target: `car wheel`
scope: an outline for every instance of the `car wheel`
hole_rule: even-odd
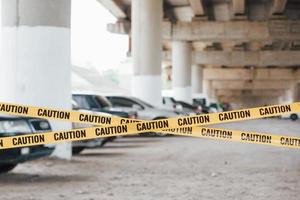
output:
[[[6,164],[4,165],[0,165],[0,173],[6,173],[14,169],[17,165],[18,164]]]
[[[296,114],[291,114],[290,118],[292,118],[290,119],[294,121],[298,119],[298,115]]]
[[[106,143],[111,142],[117,138],[115,137],[107,137],[109,138],[104,138],[101,142],[100,147],[103,147]]]
[[[81,153],[85,148],[86,147],[72,147],[72,153],[73,155],[77,155]]]

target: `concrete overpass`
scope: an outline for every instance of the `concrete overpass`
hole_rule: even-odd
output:
[[[139,80],[139,84],[133,84],[133,92],[137,96],[151,102],[160,103],[161,87],[160,81],[162,61],[170,61],[172,68],[172,85],[175,98],[191,102],[192,95],[203,93],[213,100],[220,100],[236,102],[243,106],[284,102],[289,101],[295,101],[298,95],[297,83],[299,79],[300,53],[300,2],[296,0],[255,0],[251,1],[239,0],[110,0],[97,0],[102,4],[117,18],[116,23],[107,25],[107,30],[113,33],[127,34],[132,42],[129,50],[133,57],[135,79]]]

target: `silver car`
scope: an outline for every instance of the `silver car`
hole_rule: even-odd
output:
[[[128,109],[128,110],[135,109],[137,112],[137,117],[138,119],[147,120],[153,120],[164,119],[178,116],[179,115],[175,112],[171,110],[161,109],[150,104],[144,101],[134,97],[116,96],[107,96],[107,98],[111,103],[113,107],[117,108]],[[164,136],[165,134],[151,132],[151,133],[140,134],[142,135],[153,135]]]
[[[107,99],[112,103],[113,107],[125,109],[136,109],[137,113],[137,117],[138,119],[149,120],[153,120],[169,118],[178,116],[177,113],[171,110],[163,109],[154,106],[146,102],[135,97],[115,96],[107,96]]]

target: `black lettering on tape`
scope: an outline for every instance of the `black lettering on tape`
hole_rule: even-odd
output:
[[[273,114],[282,113],[291,112],[291,106],[289,105],[282,105],[280,106],[274,106],[261,108],[260,107],[259,112],[261,116],[267,115],[271,115]]]
[[[107,135],[112,135],[124,133],[127,133],[128,129],[127,125],[120,125],[118,126],[108,127],[104,127],[96,128],[95,130],[95,134],[96,136]]]
[[[93,115],[87,114],[80,114],[79,116],[79,120],[82,122],[98,123],[101,124],[111,124],[111,119],[110,117],[102,116]]]
[[[196,116],[190,117],[180,118],[177,120],[178,126],[181,126],[196,125],[205,123],[209,123],[210,121],[209,115],[198,115],[200,116]]]
[[[294,138],[285,137],[281,137],[280,140],[280,144],[286,146],[300,146],[300,139]]]
[[[138,131],[150,131],[154,129],[167,129],[169,128],[169,124],[167,120],[160,120],[158,121],[154,120],[154,121],[138,123],[136,126]]]
[[[3,140],[1,138],[0,142],[0,146],[3,147],[4,145],[3,144]]]
[[[192,127],[180,127],[182,128],[177,128],[165,130],[168,132],[171,132],[175,134],[178,133],[183,134],[187,134],[191,135],[193,132],[193,131]]]
[[[232,139],[232,131],[228,131],[215,129],[202,128],[201,135],[207,137],[217,138]]]
[[[16,146],[28,145],[35,144],[44,143],[45,141],[44,135],[38,134],[34,135],[30,135],[26,136],[26,135],[23,136],[13,137],[12,140],[13,145]]]
[[[70,112],[64,111],[49,110],[47,109],[38,109],[37,115],[41,117],[57,118],[60,119],[70,119]]]
[[[256,134],[246,133],[242,133],[241,136],[241,140],[244,141],[258,142],[261,143],[272,143],[272,136],[265,135],[261,134]]]
[[[229,112],[219,113],[219,120],[222,121],[226,121],[230,120],[239,119],[250,118],[251,116],[250,110],[244,110],[240,111],[235,111]]]
[[[20,106],[5,104],[0,104],[0,111],[12,113],[21,114],[28,114],[28,112],[29,108],[25,106]]]
[[[59,132],[54,133],[54,140],[58,141],[72,139],[82,139],[86,138],[86,130],[73,130],[69,131],[65,131]]]
[[[125,124],[132,123],[141,122],[139,120],[129,119],[121,119],[120,122],[120,124]]]

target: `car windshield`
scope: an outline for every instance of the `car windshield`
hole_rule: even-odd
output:
[[[88,95],[73,95],[73,98],[78,105],[81,109],[88,109],[86,110],[95,109],[99,109],[103,108],[110,107],[112,106],[108,100],[104,97],[100,96]]]
[[[191,109],[195,109],[196,107],[188,103],[181,101],[177,101],[177,103],[178,103],[184,107],[187,108]]]
[[[152,108],[154,108],[154,106],[140,99],[133,97],[132,96],[132,100],[133,100],[145,107]]]

